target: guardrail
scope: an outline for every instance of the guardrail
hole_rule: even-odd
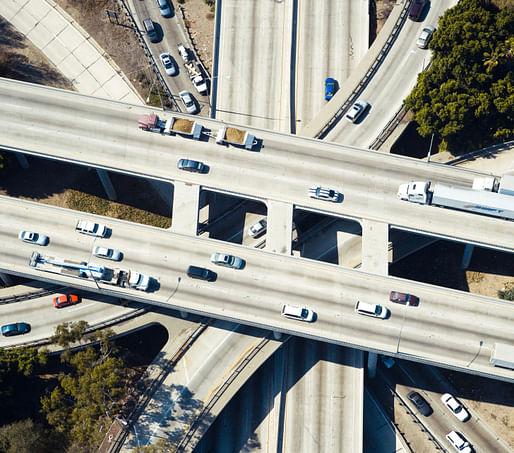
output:
[[[62,286],[56,285],[58,286],[52,286],[46,289],[30,292],[18,295],[14,295],[0,298],[0,305],[18,302],[20,302],[37,298],[56,293],[66,288],[66,286]]]
[[[412,0],[408,0],[405,4],[395,24],[389,37],[384,44],[378,55],[371,64],[369,68],[356,87],[352,92],[348,98],[337,111],[334,115],[313,138],[323,139],[346,112],[350,106],[354,104],[358,97],[362,92],[365,87],[377,71],[381,65],[390,49],[396,40],[407,17]]]

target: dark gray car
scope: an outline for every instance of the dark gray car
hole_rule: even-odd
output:
[[[427,417],[433,413],[433,409],[431,407],[427,402],[419,393],[415,391],[412,391],[408,393],[407,397],[416,407],[421,414]]]
[[[143,20],[143,25],[149,39],[152,43],[155,43],[159,41],[159,35],[155,26],[155,25],[150,18],[148,18]]]
[[[184,170],[185,171],[203,173],[205,169],[205,165],[201,162],[192,160],[184,159],[180,159],[177,165],[178,169]]]
[[[208,269],[192,265],[188,267],[187,274],[190,277],[195,279],[199,279],[211,282],[216,280],[218,275],[214,272]]]

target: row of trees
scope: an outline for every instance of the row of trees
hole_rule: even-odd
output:
[[[514,8],[508,8],[498,11],[485,9],[479,0],[461,0],[454,8],[447,10],[440,20],[438,27],[429,46],[433,53],[432,63],[429,69],[419,75],[417,85],[405,101],[406,107],[412,110],[420,135],[424,137],[434,134],[442,139],[442,147],[456,154],[512,139],[514,134]]]

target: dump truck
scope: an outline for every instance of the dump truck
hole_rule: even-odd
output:
[[[165,121],[160,119],[154,112],[150,114],[145,114],[141,115],[138,121],[139,126],[142,130],[161,133],[165,135],[179,134],[185,136],[198,140],[202,133],[202,125],[190,120],[181,118],[173,117]]]
[[[455,186],[446,184],[416,181],[400,185],[397,194],[398,199],[404,200],[417,203],[444,207],[502,218],[509,220],[514,220],[514,196],[492,191],[474,189],[470,187]]]
[[[250,150],[258,143],[255,136],[246,131],[242,130],[232,127],[224,127],[219,129],[216,136],[216,143],[221,144],[227,143],[238,146],[244,146],[245,149]]]
[[[77,232],[97,237],[101,237],[104,238],[108,234],[108,229],[105,225],[85,220],[78,220],[75,228]]]

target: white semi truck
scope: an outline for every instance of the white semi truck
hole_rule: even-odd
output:
[[[433,205],[498,217],[514,221],[514,175],[507,175],[500,179],[494,178],[476,178],[471,188],[440,183],[422,182],[417,181],[399,185],[397,198],[415,203]]]

